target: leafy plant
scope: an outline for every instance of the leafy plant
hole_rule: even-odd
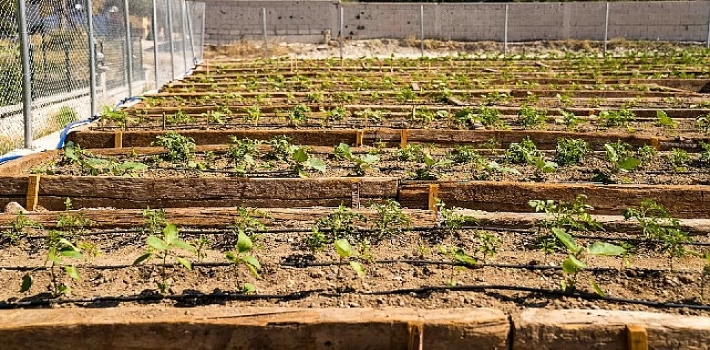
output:
[[[396,100],[400,103],[410,102],[414,100],[416,97],[416,93],[409,87],[403,87],[397,92],[396,96]]]
[[[689,153],[683,149],[673,148],[668,156],[669,163],[673,166],[676,171],[687,171],[687,166],[691,160]]]
[[[196,120],[192,116],[180,110],[181,111],[179,111],[173,115],[167,116],[166,121],[169,124],[175,125],[180,124],[187,124],[192,123]]]
[[[252,123],[256,126],[263,115],[260,109],[259,105],[253,105],[255,106],[248,107],[246,111],[247,113],[243,116],[244,121],[248,123]]]
[[[449,152],[448,158],[452,160],[455,164],[468,164],[472,163],[477,164],[482,164],[486,159],[478,153],[476,149],[470,146],[457,146]]]
[[[459,208],[447,208],[444,202],[440,200],[437,200],[437,229],[444,232],[445,234],[452,235],[456,233],[456,231],[461,229],[468,225],[477,224],[479,220],[472,216],[468,216],[458,213]]]
[[[545,125],[547,121],[547,116],[544,110],[540,110],[527,106],[522,106],[518,113],[518,119],[521,125],[526,129],[540,127]]]
[[[700,146],[702,150],[700,153],[700,162],[706,165],[710,165],[710,143],[699,141],[699,146]]]
[[[308,177],[308,171],[317,171],[322,173],[326,171],[327,167],[324,161],[309,154],[306,148],[296,147],[292,151],[287,160],[291,166],[292,171],[300,177]]]
[[[362,215],[354,212],[350,209],[341,204],[336,210],[325,217],[317,219],[310,236],[305,240],[306,245],[313,253],[323,249],[325,245],[342,238],[353,238],[358,234],[358,230],[355,225],[356,221],[365,222],[368,220]]]
[[[291,144],[288,137],[284,136],[276,136],[266,143],[272,148],[267,154],[267,158],[280,161],[286,161],[290,156],[298,147]]]
[[[71,294],[71,287],[60,281],[60,277],[56,269],[59,268],[72,280],[80,280],[80,270],[73,264],[67,264],[65,259],[70,259],[79,261],[83,259],[80,249],[61,232],[53,230],[49,232],[46,243],[47,253],[43,266],[47,267],[50,274],[50,283],[49,287],[51,292],[54,297]],[[29,291],[33,285],[34,279],[33,274],[38,270],[34,269],[23,276],[20,291],[23,293]]]
[[[125,110],[115,110],[110,107],[106,106],[103,110],[101,116],[102,120],[107,120],[112,122],[119,126],[125,130],[129,123],[135,123],[137,119],[129,117]]]
[[[608,127],[626,127],[630,122],[635,120],[635,114],[631,111],[627,109],[623,108],[617,111],[608,111],[610,110],[600,112],[599,119],[603,126]]]
[[[302,104],[298,104],[291,109],[288,113],[287,117],[290,125],[297,126],[301,124],[306,122],[308,118],[308,114],[311,113],[311,108],[306,105]]]
[[[421,145],[417,144],[408,144],[404,147],[399,149],[397,152],[399,160],[404,161],[423,162],[425,153],[424,149]]]
[[[561,113],[561,123],[565,125],[568,130],[573,128],[585,120],[581,117],[577,117],[574,113],[568,111],[562,110]]]
[[[548,200],[530,200],[527,204],[537,212],[544,212],[546,215],[546,219],[538,222],[538,228],[549,229],[555,227],[564,229],[567,231],[595,231],[604,230],[601,224],[588,213],[595,208],[586,203],[588,198],[585,194],[580,194],[575,197],[575,200],[571,202]]]
[[[378,239],[383,239],[387,237],[392,237],[400,235],[411,226],[412,221],[409,215],[402,211],[400,204],[392,199],[389,199],[382,204],[373,204],[370,208],[375,210],[379,216],[372,223],[375,229],[378,230]]]
[[[413,178],[417,180],[434,180],[438,179],[439,175],[439,171],[441,168],[445,168],[449,166],[454,163],[449,159],[443,158],[436,160],[428,153],[425,152],[423,158],[423,166],[416,169],[412,175]]]
[[[335,147],[334,152],[336,159],[342,160],[346,160],[352,163],[354,170],[355,176],[364,176],[367,170],[371,168],[373,164],[378,163],[380,159],[378,155],[367,154],[356,156],[353,154],[351,149],[349,145],[342,143]]]
[[[347,116],[348,112],[344,107],[340,106],[331,109],[325,110],[326,118],[327,122],[338,122],[344,120]]]
[[[511,143],[505,153],[505,160],[510,163],[516,164],[520,164],[527,163],[527,159],[531,157],[542,157],[542,152],[540,152],[534,142],[528,137],[527,137],[518,143]]]
[[[633,157],[633,153],[630,145],[621,141],[617,141],[616,143],[606,143],[604,146],[606,153],[605,155],[607,160],[612,163],[617,171],[632,171],[641,165],[641,160],[637,158]]]
[[[439,246],[440,253],[448,257],[452,260],[453,264],[451,264],[450,274],[448,279],[445,284],[452,287],[457,285],[459,283],[453,278],[455,277],[454,272],[457,267],[461,268],[461,266],[457,266],[457,264],[461,264],[465,267],[474,267],[478,264],[475,258],[467,254],[462,248],[457,247],[453,247]]]
[[[179,236],[178,228],[173,224],[167,224],[164,229],[161,235],[151,235],[147,237],[146,242],[148,248],[145,253],[136,259],[132,265],[137,265],[155,258],[162,259],[161,270],[161,281],[155,283],[162,294],[169,292],[172,281],[168,278],[166,269],[167,267],[168,258],[172,258],[181,266],[188,270],[192,270],[192,264],[182,253],[183,251],[193,254],[197,252],[196,248],[182,240]]]
[[[668,116],[666,112],[662,110],[657,110],[656,114],[657,122],[656,120],[656,125],[662,127],[668,127],[674,129],[678,127],[678,123]]]
[[[239,176],[243,176],[250,172],[253,172],[257,164],[257,160],[260,153],[259,147],[262,141],[256,140],[251,140],[247,138],[243,139],[238,139],[232,136],[230,138],[230,144],[226,155],[235,163],[235,171]]]
[[[150,208],[147,208],[142,211],[142,214],[144,221],[143,233],[146,233],[152,235],[158,234],[167,224],[166,215],[166,210],[162,209],[151,210]]]
[[[565,275],[565,280],[560,283],[561,289],[566,292],[574,292],[577,288],[578,273],[589,267],[585,261],[586,255],[609,256],[619,256],[624,254],[625,249],[619,246],[603,242],[595,242],[586,247],[578,245],[575,241],[573,237],[561,228],[552,228],[552,231],[556,237],[566,248],[568,256],[562,263],[562,268]],[[591,284],[597,293],[604,296],[604,293],[594,280]]]
[[[225,254],[226,259],[230,262],[234,264],[235,274],[237,282],[237,287],[240,288],[243,293],[253,293],[257,290],[254,285],[250,283],[245,283],[240,286],[238,268],[243,265],[256,279],[260,278],[259,273],[261,269],[261,265],[257,258],[251,255],[253,248],[253,242],[246,233],[239,229],[238,238],[234,251],[230,251]]]
[[[484,106],[480,106],[476,111],[475,115],[475,119],[485,126],[493,128],[500,127],[504,127],[505,125],[501,119],[501,112],[496,109]]]
[[[366,275],[366,271],[360,262],[352,260],[350,259],[355,256],[355,251],[348,241],[349,240],[342,238],[344,239],[339,239],[334,242],[334,247],[339,257],[338,271],[337,272],[336,280],[340,280],[341,268],[344,259],[349,259],[349,265],[354,272],[361,278]]]
[[[152,144],[154,146],[164,147],[166,152],[164,159],[170,162],[177,163],[190,161],[194,159],[196,146],[194,139],[190,137],[183,136],[175,132],[168,132],[162,136],[158,136]]]
[[[591,151],[587,142],[581,139],[562,138],[557,140],[556,151],[556,162],[561,165],[573,165],[581,163],[586,155],[591,152]]]
[[[11,222],[9,227],[1,231],[0,232],[0,236],[2,240],[14,245],[18,244],[20,240],[27,235],[27,228],[41,229],[44,227],[39,223],[26,217],[21,211],[17,216],[15,220]]]
[[[480,253],[482,257],[481,261],[485,264],[488,257],[492,257],[496,254],[501,242],[500,238],[495,234],[491,232],[485,231],[476,231],[475,235],[476,241],[477,239],[476,253]]]
[[[697,127],[702,131],[705,133],[710,133],[710,114],[707,114],[697,117],[695,122]]]

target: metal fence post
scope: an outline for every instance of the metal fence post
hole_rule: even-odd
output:
[[[205,35],[206,27],[206,6],[203,2],[202,11],[202,22],[201,35],[202,37],[200,43],[201,41],[201,48],[200,46],[201,55],[200,57],[204,60]]]
[[[186,7],[186,0],[180,0],[180,5],[182,28],[182,35],[183,39],[182,42],[182,46],[184,67],[182,74],[186,74],[188,67],[187,43]]]
[[[421,37],[420,48],[421,56],[424,57],[424,5],[420,5],[420,31]]]
[[[610,6],[608,2],[606,4],[605,25],[603,53],[603,55],[605,58],[607,54],[608,38],[609,16],[609,10]]]
[[[503,50],[504,57],[506,57],[508,52],[508,33],[509,13],[509,6],[507,3],[505,6],[504,27],[504,52]]]
[[[190,47],[192,55],[192,62],[193,66],[196,66],[196,60],[194,40],[194,34],[191,16],[192,10],[191,12],[187,4],[187,1],[185,1],[186,13],[187,26],[190,39]],[[189,1],[193,3],[193,10],[195,5],[193,1]]]
[[[89,62],[90,86],[90,117],[97,115],[97,97],[96,84],[97,86],[96,77],[96,55],[94,34],[93,15],[93,7],[92,0],[86,0],[87,24],[88,28]]]
[[[344,39],[344,8],[341,2],[339,6],[340,13],[339,26],[340,35],[339,36],[339,40],[340,60],[344,59],[343,47]]]
[[[710,48],[710,12],[709,10],[708,17],[708,33],[706,43],[706,48]],[[710,6],[710,3],[708,3],[709,4]]]
[[[153,18],[152,19],[152,27],[153,25],[152,31],[154,47],[153,49],[154,59],[154,66],[155,90],[158,90],[160,86],[159,75],[158,77],[159,67],[159,57],[158,36],[158,32],[157,25],[158,27],[157,10],[157,0],[152,0],[152,7],[153,5],[152,14]]]
[[[128,97],[133,97],[133,63],[132,42],[132,38],[130,24],[130,17],[129,4],[128,0],[124,0],[124,9],[126,41],[126,53],[128,74],[127,75]]]
[[[268,48],[267,27],[266,14],[266,8],[262,8],[262,22],[263,28],[264,48],[264,59],[268,59],[269,55]]]
[[[169,41],[171,60],[171,74],[172,72],[171,78],[172,80],[176,79],[175,65],[174,48],[173,32],[172,21],[172,11],[171,0],[165,0],[167,7],[168,31],[167,36],[168,34]]]
[[[31,87],[31,80],[30,57],[29,49],[30,43],[28,37],[28,33],[26,9],[26,5],[25,0],[18,0],[18,26],[20,33],[20,42],[22,59],[23,87],[23,102],[24,124],[24,148],[32,148],[33,142],[32,118],[31,111],[32,96]]]

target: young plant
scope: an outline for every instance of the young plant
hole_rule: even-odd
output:
[[[568,256],[562,263],[562,269],[566,279],[560,283],[561,291],[573,293],[577,290],[577,286],[578,274],[588,267],[587,263],[584,260],[587,255],[606,256],[620,256],[624,254],[625,249],[619,246],[603,242],[595,242],[586,247],[577,244],[571,235],[561,228],[552,228],[552,231],[555,236],[566,248]],[[595,281],[592,281],[592,286],[597,294],[604,296],[604,293]]]
[[[173,224],[167,224],[164,229],[161,235],[151,235],[147,237],[146,242],[148,248],[145,253],[136,259],[132,265],[137,265],[155,258],[162,260],[161,269],[161,281],[155,282],[159,290],[162,294],[169,293],[172,280],[168,278],[166,269],[169,257],[173,259],[181,266],[188,270],[192,270],[192,263],[182,253],[187,252],[193,255],[197,252],[195,247],[187,243],[180,238],[177,226]]]
[[[454,163],[449,159],[443,158],[436,160],[428,153],[425,152],[423,159],[423,166],[416,169],[412,175],[413,178],[417,180],[435,180],[439,178],[439,173],[440,169],[448,167]]]
[[[235,163],[235,171],[238,176],[245,176],[248,172],[253,172],[256,167],[258,158],[260,153],[259,147],[261,144],[260,140],[241,139],[231,136],[230,139],[230,144],[226,155]]]
[[[587,203],[588,196],[579,193],[572,202],[548,200],[530,200],[527,204],[537,212],[545,212],[546,219],[539,221],[537,225],[539,229],[547,230],[555,227],[564,229],[567,231],[598,231],[603,230],[602,224],[591,216],[590,211],[595,209]]]
[[[455,164],[482,164],[485,162],[485,158],[478,153],[476,149],[470,146],[457,146],[449,152],[448,158],[452,160]]]
[[[311,235],[306,239],[305,244],[312,252],[316,252],[322,250],[325,245],[333,242],[338,239],[345,238],[354,238],[358,235],[358,230],[354,223],[359,222],[365,222],[368,220],[362,215],[354,212],[350,209],[341,204],[338,209],[331,213],[326,217],[317,220],[313,228]]]
[[[27,236],[27,229],[29,228],[42,230],[43,226],[39,223],[28,218],[20,211],[14,221],[10,223],[10,227],[0,231],[0,237],[3,243],[7,242],[14,245],[17,245],[21,239]]]
[[[347,259],[352,270],[356,273],[358,277],[363,278],[367,273],[361,263],[351,259],[356,256],[356,252],[348,241],[349,240],[342,238],[344,239],[339,239],[334,242],[334,247],[339,257],[339,262],[337,272],[336,280],[340,280],[341,268],[343,261]]]
[[[186,125],[195,121],[194,117],[180,110],[180,111],[173,115],[167,116],[166,121],[169,124],[176,125],[181,124]]]
[[[477,231],[475,234],[476,241],[477,239],[476,253],[480,253],[482,257],[481,260],[485,265],[488,257],[492,257],[496,254],[501,243],[500,237],[494,233],[486,231]]]
[[[561,166],[574,165],[581,163],[586,155],[591,152],[591,151],[587,142],[581,139],[562,138],[557,140],[555,161]]]
[[[501,119],[501,112],[496,109],[484,106],[480,106],[476,111],[475,115],[475,119],[479,121],[483,125],[487,127],[494,128],[501,128],[506,126]]]
[[[585,120],[581,117],[577,117],[573,112],[570,112],[562,110],[561,113],[561,119],[557,121],[565,125],[567,130],[573,129],[579,124]]]
[[[301,124],[306,122],[308,118],[308,114],[311,113],[311,109],[306,105],[302,104],[298,104],[288,111],[287,117],[289,124],[293,126],[297,126]]]
[[[522,126],[526,129],[536,128],[545,126],[547,122],[547,116],[544,110],[540,110],[527,106],[522,106],[519,111],[518,116],[518,120]]]
[[[454,235],[459,230],[468,225],[473,225],[478,223],[478,219],[472,216],[468,216],[458,213],[459,208],[447,208],[444,202],[438,199],[437,204],[437,222],[436,226],[438,230],[448,235]]]
[[[446,285],[453,287],[459,283],[455,279],[455,270],[458,268],[476,267],[478,263],[476,259],[465,252],[464,249],[457,247],[453,247],[440,246],[439,249],[441,254],[451,259],[452,261],[449,277],[445,282]]]
[[[245,283],[240,286],[239,270],[238,272],[240,266],[244,266],[254,278],[260,278],[259,273],[261,269],[261,265],[257,258],[251,255],[253,248],[253,242],[245,232],[240,230],[238,233],[238,239],[234,251],[225,252],[225,258],[234,265],[234,270],[238,288],[244,293],[247,294],[256,292],[256,289],[254,285],[250,283]]]
[[[183,136],[175,132],[169,132],[162,136],[158,136],[152,144],[154,146],[164,147],[166,152],[164,155],[164,160],[174,163],[181,163],[188,162],[194,159],[196,146],[194,139],[190,137]]]
[[[119,126],[124,130],[126,129],[129,123],[135,123],[137,119],[129,117],[127,112],[124,110],[115,110],[110,107],[106,106],[102,112],[101,119],[104,120],[110,121]]]
[[[668,116],[666,112],[662,110],[657,110],[656,114],[657,122],[656,120],[656,125],[660,127],[667,127],[672,129],[676,129],[678,127],[678,123]]]
[[[696,123],[697,128],[705,133],[710,133],[710,114],[706,114],[696,118]]]
[[[291,167],[292,172],[303,178],[308,177],[308,171],[317,171],[323,173],[328,169],[325,162],[319,158],[313,156],[308,153],[307,149],[300,147],[295,147],[287,160]]]
[[[710,165],[710,143],[702,142],[704,141],[699,141],[699,146],[700,146],[702,150],[700,153],[700,163],[705,165],[706,166]]]
[[[372,165],[378,163],[380,159],[378,155],[367,154],[356,156],[353,154],[351,149],[349,145],[342,143],[335,147],[334,152],[336,159],[341,160],[346,160],[351,163],[354,169],[354,176],[364,176],[368,169],[372,168]]]
[[[667,158],[669,162],[673,167],[677,171],[687,171],[687,165],[691,162],[690,154],[686,151],[682,149],[673,148]]]
[[[633,153],[630,145],[621,141],[617,141],[616,143],[608,143],[604,145],[606,153],[606,159],[614,165],[616,171],[630,171],[634,170],[642,164],[641,160],[637,158],[633,157]]]
[[[412,221],[409,215],[402,211],[402,209],[399,203],[390,199],[382,204],[373,204],[370,208],[375,210],[378,215],[377,219],[372,222],[373,226],[378,232],[377,240],[381,240],[387,237],[394,237],[400,235],[411,226]]]
[[[599,120],[602,125],[606,127],[626,127],[630,122],[635,120],[635,114],[631,111],[627,109],[623,108],[617,111],[602,111],[599,115]]]
[[[253,123],[255,127],[256,126],[257,126],[259,121],[262,117],[263,115],[260,109],[259,105],[253,105],[255,106],[248,107],[246,111],[247,112],[244,116],[243,118],[244,122],[249,123]]]
[[[404,148],[400,148],[397,152],[398,158],[400,161],[419,162],[423,162],[425,153],[424,149],[421,145],[417,144],[407,144]]]
[[[144,234],[155,235],[160,233],[167,224],[166,215],[166,211],[163,209],[152,210],[149,208],[147,208],[142,211],[142,215],[144,220],[143,232]]]
[[[49,287],[53,297],[71,294],[71,287],[67,284],[61,281],[57,268],[61,269],[72,280],[80,280],[80,273],[78,268],[73,264],[67,264],[65,259],[71,259],[77,261],[83,260],[83,256],[79,247],[70,241],[69,237],[62,232],[51,230],[48,235],[46,244],[47,250],[47,254],[43,266],[48,268],[50,275],[50,283]],[[33,285],[34,279],[33,275],[37,270],[33,270],[23,275],[20,291],[23,293],[29,291]]]

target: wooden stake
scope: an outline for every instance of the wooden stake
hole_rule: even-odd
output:
[[[39,188],[40,180],[40,175],[30,175],[28,178],[28,183],[26,201],[26,209],[29,211],[35,211],[37,207],[38,201]]]
[[[648,339],[648,335],[647,331],[644,327],[635,325],[627,325],[627,350],[649,350]]]
[[[364,135],[364,131],[359,130],[357,131],[356,132],[356,142],[355,146],[358,147],[362,147],[364,143],[363,144]]]
[[[408,129],[402,129],[401,132],[400,146],[401,148],[405,148],[408,144]]]
[[[123,148],[122,143],[122,133],[121,131],[117,131],[115,134],[114,144],[114,148],[121,149],[119,148]]]
[[[409,322],[408,325],[409,340],[408,349],[411,350],[423,350],[423,323],[419,322]]]
[[[660,142],[658,138],[651,138],[650,141],[652,147],[658,151],[660,151]]]
[[[360,209],[361,205],[360,196],[360,179],[352,179],[352,197],[351,208],[354,209]]]
[[[429,187],[428,205],[428,209],[435,212],[438,210],[437,204],[438,196],[439,185],[437,184],[430,184]]]

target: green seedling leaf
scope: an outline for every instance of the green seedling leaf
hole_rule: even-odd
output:
[[[320,172],[325,172],[327,169],[326,163],[322,160],[318,158],[309,158],[307,164],[313,169]]]
[[[608,256],[620,256],[624,254],[627,250],[622,247],[604,242],[594,242],[588,249],[589,254],[595,255]]]
[[[572,255],[569,255],[568,257],[562,264],[563,271],[568,274],[573,274],[587,267],[587,265],[582,262]]]
[[[250,252],[253,248],[253,243],[251,239],[242,231],[240,231],[238,235],[238,239],[236,247],[238,253],[245,253]]]
[[[596,282],[597,281],[592,280],[591,282],[592,286],[596,293],[598,295],[602,297],[606,297],[606,294],[600,287]]]
[[[364,155],[359,159],[363,162],[369,164],[373,164],[379,162],[380,158],[380,157],[376,155],[375,155],[368,154]]]
[[[194,252],[198,250],[194,247],[195,246],[189,244],[182,240],[178,239],[173,242],[172,243],[173,246],[179,249],[182,249],[190,252]]]
[[[23,276],[22,281],[20,292],[22,293],[26,292],[30,290],[33,284],[33,277],[28,273]]]
[[[133,265],[137,265],[142,263],[148,260],[152,257],[152,254],[150,253],[145,253],[136,259],[133,263]]]
[[[340,239],[336,241],[335,242],[335,247],[337,252],[341,258],[345,258],[349,257],[353,255],[353,251],[352,247],[349,242],[345,239]]]
[[[627,158],[623,159],[617,163],[618,168],[622,170],[631,171],[637,168],[642,162],[641,160],[634,158]]]
[[[173,244],[174,242],[178,240],[178,230],[176,225],[172,224],[167,224],[163,232],[165,238],[165,242],[169,245]]]
[[[295,161],[299,163],[302,163],[307,161],[309,157],[307,153],[304,149],[298,148],[300,149],[298,149],[294,151],[292,156]]]
[[[69,277],[75,280],[79,280],[80,278],[79,272],[77,268],[74,266],[66,266],[64,267],[66,272]]]
[[[576,243],[573,237],[567,233],[564,229],[554,227],[551,230],[555,235],[567,248],[570,252],[576,253],[580,251],[581,249]]]
[[[164,241],[158,237],[156,236],[149,236],[146,240],[147,245],[154,249],[159,250],[165,251],[170,249],[170,246]]]
[[[242,288],[242,293],[247,294],[255,294],[257,290],[255,286],[253,284],[249,283],[244,283],[243,287]]]
[[[366,277],[366,271],[360,262],[352,261],[350,263],[351,268],[357,273],[358,277],[363,278],[365,275]]]
[[[192,269],[192,265],[190,261],[184,258],[175,256],[175,258],[179,264],[186,268],[187,269],[191,270]]]
[[[71,249],[64,249],[60,251],[60,255],[64,257],[67,257],[75,259],[82,259],[83,256],[82,255],[79,251]]]

